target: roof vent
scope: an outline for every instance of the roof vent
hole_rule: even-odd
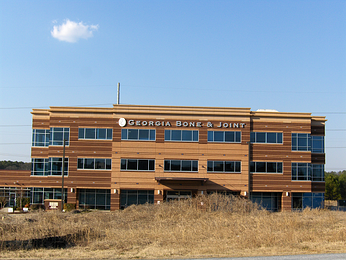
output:
[[[277,110],[273,109],[258,109],[257,112],[279,112]]]

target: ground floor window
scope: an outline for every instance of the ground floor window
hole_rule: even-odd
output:
[[[301,210],[308,207],[311,208],[323,208],[324,202],[324,193],[292,193],[292,209],[297,210]]]
[[[215,194],[219,194],[227,196],[233,195],[234,196],[240,196],[240,191],[231,191],[215,190],[208,190],[207,193],[207,195]]]
[[[61,188],[50,188],[42,187],[40,188],[31,188],[31,204],[39,204],[44,205],[44,200],[47,199],[60,199],[61,201]],[[67,198],[67,189],[64,189],[64,201],[66,204]]]
[[[30,196],[31,198],[30,188],[22,187],[0,187],[0,208],[7,207],[11,207],[20,206],[20,201],[22,198],[22,204],[23,208],[25,206],[24,204],[30,203]]]
[[[252,192],[251,195],[251,201],[258,204],[259,205],[265,209],[269,211],[276,212],[280,210],[281,208],[281,199],[282,193],[268,192]]]
[[[108,189],[80,189],[78,190],[79,194],[79,208],[82,209],[93,209],[106,210],[110,210],[110,190]]]
[[[154,203],[154,190],[121,190],[120,197],[120,206],[121,208],[125,208],[131,205],[136,205],[148,203]]]

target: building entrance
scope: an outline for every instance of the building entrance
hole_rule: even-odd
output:
[[[166,201],[178,200],[178,201],[182,199],[188,199],[192,197],[192,191],[167,191],[166,196]]]

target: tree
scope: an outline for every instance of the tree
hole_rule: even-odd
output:
[[[335,172],[333,171],[329,172],[325,172],[325,199],[335,200],[346,199],[346,170],[342,170],[344,171]]]

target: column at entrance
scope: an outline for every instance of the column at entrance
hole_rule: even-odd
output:
[[[111,193],[110,210],[112,211],[119,210],[120,208],[120,194],[121,190],[119,189],[111,189]]]
[[[291,211],[291,193],[289,192],[284,192],[282,193],[281,206],[281,210],[284,211]]]
[[[163,202],[163,192],[165,191],[161,190],[155,189],[154,194],[154,204],[162,204]]]
[[[66,200],[68,204],[74,204],[76,205],[76,209],[78,209],[78,193],[76,188],[72,188],[71,187],[67,188],[67,200]]]

